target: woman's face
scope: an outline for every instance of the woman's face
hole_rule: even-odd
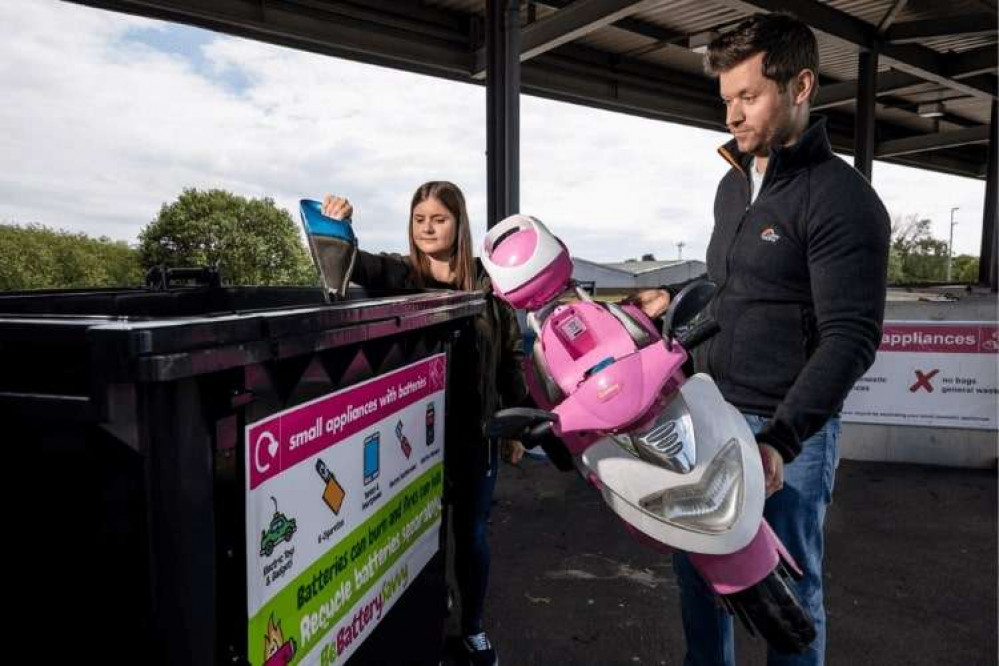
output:
[[[457,220],[444,204],[434,197],[429,197],[414,207],[411,220],[414,243],[419,250],[440,260],[446,260],[450,258],[457,234]]]

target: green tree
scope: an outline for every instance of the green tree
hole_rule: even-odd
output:
[[[107,237],[93,238],[81,233],[54,230],[40,225],[0,224],[0,290],[21,290],[51,288],[74,288],[128,286],[142,285],[143,275],[136,251],[121,241],[113,241]]]
[[[933,238],[930,229],[931,220],[911,215],[904,218],[896,216],[893,220],[891,230],[891,238],[888,273],[889,284],[903,284],[927,282],[941,282],[946,280],[946,271],[948,252],[948,247],[945,241]],[[952,271],[952,280],[957,282],[977,283],[978,258],[966,255],[953,258]]]
[[[912,249],[905,257],[903,261],[903,273],[908,282],[939,282],[946,279],[946,266],[948,253],[947,242],[931,238],[921,238],[914,243]]]
[[[141,231],[139,250],[142,266],[148,269],[154,266],[179,267],[210,266],[220,268],[225,283],[247,285],[277,285],[316,284],[317,276],[310,257],[300,239],[297,226],[287,212],[277,207],[271,199],[249,199],[221,190],[185,189],[175,202],[163,205],[157,217]]]
[[[979,258],[971,255],[960,255],[953,258],[952,275],[955,282],[966,283],[977,283],[979,278]]]

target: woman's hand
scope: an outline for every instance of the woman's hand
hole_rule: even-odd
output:
[[[505,439],[501,441],[501,452],[503,459],[511,464],[516,465],[522,460],[526,450],[522,443],[516,440],[509,440]]]
[[[631,304],[637,306],[649,317],[654,319],[664,314],[670,302],[670,293],[663,289],[643,289],[633,294],[621,302],[624,304]]]
[[[347,220],[351,219],[353,212],[353,207],[347,198],[327,194],[324,198],[321,210],[322,214],[328,217],[338,220]]]

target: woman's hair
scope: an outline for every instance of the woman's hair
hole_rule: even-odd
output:
[[[421,287],[433,280],[427,255],[416,246],[413,233],[412,214],[417,205],[430,198],[436,199],[443,204],[454,217],[456,222],[455,242],[451,249],[450,265],[455,277],[454,286],[459,290],[472,291],[475,287],[475,275],[470,226],[464,197],[460,189],[453,183],[446,181],[430,181],[420,186],[413,195],[408,223],[408,229],[410,256],[416,281]]]

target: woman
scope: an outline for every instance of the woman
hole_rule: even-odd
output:
[[[406,256],[359,252],[351,280],[361,285],[379,288],[443,288],[486,292],[486,310],[473,320],[474,334],[461,336],[452,348],[450,381],[459,389],[448,393],[445,469],[449,484],[455,544],[455,569],[461,602],[462,645],[471,665],[493,665],[498,659],[484,631],[482,616],[488,581],[489,555],[486,533],[498,462],[497,446],[483,437],[482,421],[500,408],[517,404],[527,395],[521,371],[522,349],[520,333],[512,308],[492,295],[490,279],[473,256],[471,235],[464,196],[457,186],[447,181],[431,181],[419,187],[412,198],[408,228],[410,255]],[[354,209],[346,198],[327,195],[323,203],[323,214],[336,219],[350,218]],[[524,448],[513,442],[510,453],[511,462],[519,460]]]

